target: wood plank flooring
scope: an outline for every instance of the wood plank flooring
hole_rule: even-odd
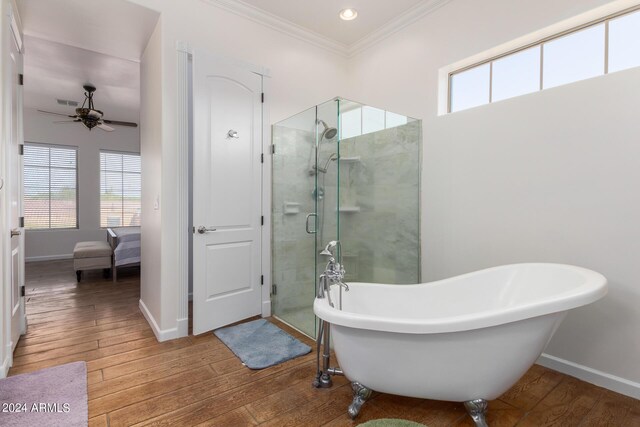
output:
[[[351,399],[351,392],[347,380],[338,376],[332,389],[316,390],[311,387],[315,366],[315,353],[260,371],[250,371],[211,333],[158,343],[138,308],[139,280],[136,269],[122,272],[117,283],[102,278],[101,271],[87,273],[80,284],[76,283],[71,261],[52,261],[27,264],[27,293],[28,333],[19,341],[10,375],[34,371],[46,367],[82,360],[87,361],[90,426],[254,426],[352,426],[375,418],[404,418],[432,426],[473,426],[461,403],[433,401],[378,394],[365,404],[357,421],[353,423],[345,413]],[[640,401],[620,395],[548,369],[535,364],[514,387],[497,400],[490,402],[488,419],[491,427],[524,426],[640,426]],[[293,335],[313,346],[310,340],[275,320],[270,319]]]

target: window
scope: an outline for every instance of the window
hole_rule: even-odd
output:
[[[24,189],[24,214],[25,228],[31,230],[77,228],[77,149],[73,147],[64,147],[51,145],[26,143],[24,147],[24,167],[23,171]]]
[[[365,134],[374,132],[385,129],[385,111],[375,108],[367,106],[362,106],[362,133]]]
[[[141,209],[141,160],[139,154],[100,151],[100,221],[101,227],[139,226]]]
[[[492,65],[492,94],[491,101],[493,102],[518,96],[537,91],[540,89],[540,71],[541,47],[537,46],[494,61]]]
[[[359,106],[356,108],[350,109],[342,112],[340,121],[341,139],[346,139],[399,126],[406,125],[410,119],[406,116],[368,106]]]
[[[636,8],[621,12],[556,35],[505,54],[454,72],[449,74],[449,112],[454,112],[582,80],[633,67],[640,66],[640,11]]]
[[[640,66],[640,12],[630,14],[614,19],[609,22],[609,56],[608,71],[613,72],[635,67]]]
[[[450,85],[451,97],[451,107],[452,111],[458,111],[489,103],[490,97],[490,64],[485,64],[456,74],[452,76]]]
[[[601,24],[556,39],[544,44],[543,49],[544,60],[543,75],[544,88],[550,88],[582,80],[604,74],[605,70],[605,25]]]

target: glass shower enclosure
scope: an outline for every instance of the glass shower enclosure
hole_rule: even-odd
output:
[[[414,284],[420,282],[420,176],[422,133],[421,121],[405,116],[340,98],[335,98],[273,125],[272,136],[274,146],[272,186],[272,309],[275,316],[304,333],[315,338],[317,326],[312,306],[316,294],[317,278],[324,271],[327,258],[319,253],[332,240],[341,240],[347,282]]]

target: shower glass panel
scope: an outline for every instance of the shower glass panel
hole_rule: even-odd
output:
[[[340,100],[332,100],[300,113],[273,126],[272,137],[275,150],[273,155],[272,200],[272,275],[272,310],[277,317],[310,336],[315,336],[316,322],[312,307],[315,296],[315,285],[320,254],[318,249],[323,240],[336,240],[338,236],[338,139],[337,125]]]
[[[312,337],[316,335],[316,321],[312,307],[316,292],[317,278],[324,270],[327,259],[319,253],[332,240],[341,240],[347,282],[414,284],[420,282],[420,249],[419,214],[422,128],[420,120],[339,98],[335,98],[275,124],[272,131],[274,145],[272,191],[272,267],[272,308],[275,316]]]

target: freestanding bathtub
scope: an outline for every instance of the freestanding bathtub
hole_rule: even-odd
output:
[[[350,283],[348,292],[335,285],[331,286],[331,299],[336,305],[331,308],[328,298],[315,298],[314,313],[331,326],[334,348],[342,372],[352,383],[355,398],[348,411],[354,419],[372,390],[412,397],[463,402],[478,426],[485,426],[486,401],[497,398],[511,387],[532,365],[543,351],[568,310],[591,303],[603,297],[607,291],[607,279],[597,272],[569,265],[537,263],[500,266],[434,282],[416,285],[395,285],[360,283]]]

